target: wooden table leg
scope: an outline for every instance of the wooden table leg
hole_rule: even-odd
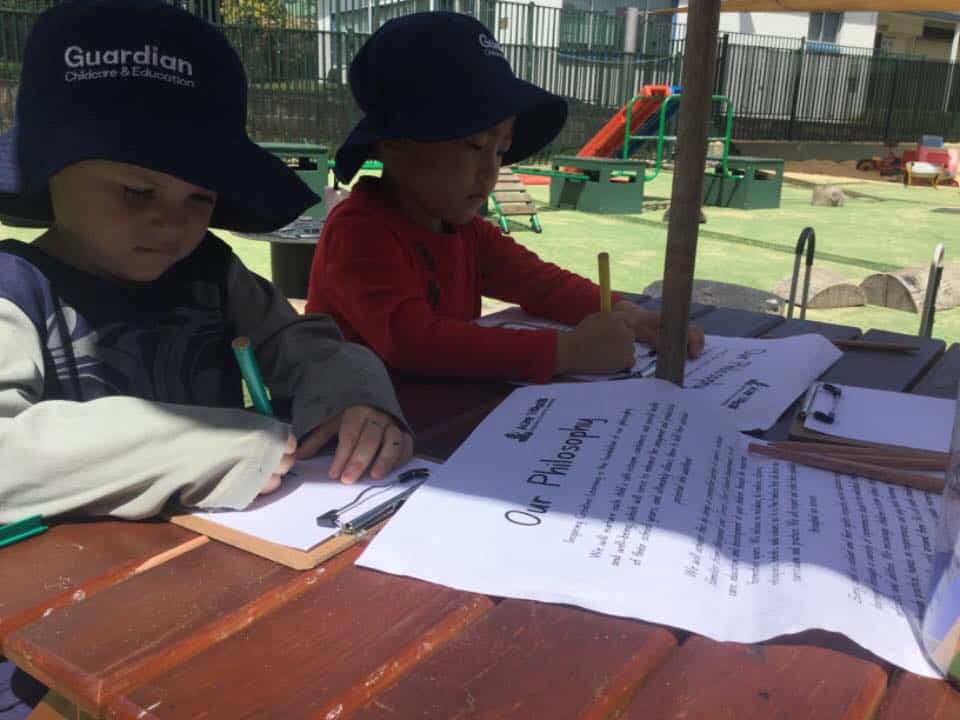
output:
[[[54,691],[49,691],[28,717],[28,720],[95,720],[95,716],[82,711],[70,701]]]

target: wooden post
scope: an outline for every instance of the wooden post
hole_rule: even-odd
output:
[[[686,341],[692,290],[707,145],[707,125],[710,113],[715,66],[721,0],[690,0],[682,76],[682,96],[678,125],[678,152],[673,183],[663,285],[662,316],[658,335],[656,376],[682,386],[687,348]]]

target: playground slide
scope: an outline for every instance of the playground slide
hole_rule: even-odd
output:
[[[626,103],[577,153],[577,157],[613,157],[622,152],[627,109]],[[664,97],[653,96],[636,99],[631,118],[631,134],[656,134],[658,115]],[[653,125],[649,132],[644,128],[649,124]]]

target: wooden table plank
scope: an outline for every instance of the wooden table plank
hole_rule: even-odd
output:
[[[835,364],[824,377],[831,382],[883,390],[904,391],[912,387],[944,352],[945,344],[942,340],[924,338],[878,330],[869,330],[860,338],[867,341],[917,344],[918,350],[912,353],[900,353],[863,350],[849,350],[844,353],[844,357]]]
[[[486,416],[499,405],[501,399],[487,401],[488,402],[471,410],[454,417],[449,418],[445,421],[418,435],[415,439],[416,452],[444,461],[450,457],[453,453],[467,438]]]
[[[881,701],[886,684],[886,673],[876,664],[831,650],[815,647],[787,645],[746,645],[735,643],[719,643],[692,635],[640,689],[621,718],[625,720],[637,719],[738,720],[781,718],[819,720],[869,720]]]
[[[816,321],[794,319],[787,320],[764,334],[770,337],[777,338],[791,337],[804,334],[817,333],[831,340],[848,340],[857,338],[862,332],[859,328],[852,326],[837,325]]]
[[[516,387],[504,382],[474,382],[457,379],[430,379],[398,374],[394,374],[393,379],[399,402],[417,437],[443,425],[452,418],[474,410],[479,407],[500,401]]]
[[[903,720],[903,718],[916,718],[926,720],[955,720],[960,717],[960,693],[944,681],[924,678],[908,673],[901,672],[896,675],[886,696],[876,720]]]
[[[354,548],[314,570],[299,573],[265,559],[216,542],[210,543],[110,588],[83,603],[73,605],[9,634],[4,645],[5,652],[17,665],[89,712],[99,712],[105,699],[140,684],[225,639],[258,618],[293,600],[320,580],[325,581],[352,564],[362,548]]]
[[[36,706],[30,714],[27,720],[95,720],[95,716],[79,710],[71,701],[53,691],[49,691],[45,696]]]
[[[690,311],[690,320],[696,320],[706,314],[715,310],[715,306],[695,302],[691,302]],[[639,303],[645,309],[659,311],[662,309],[662,298],[658,297]]]
[[[731,308],[717,308],[696,318],[696,324],[707,334],[731,337],[757,337],[769,332],[785,321],[782,316]]]
[[[393,687],[371,700],[355,717],[365,720],[414,720],[482,717],[495,718],[576,718],[580,720],[603,720],[622,707],[630,692],[666,658],[677,644],[672,634],[663,628],[620,618],[599,615],[579,609],[520,600],[506,600],[414,670]]]
[[[927,372],[914,386],[911,391],[915,394],[937,397],[953,400],[957,398],[958,382],[960,378],[960,344],[952,344],[946,352]]]
[[[10,632],[54,610],[82,600],[157,563],[192,549],[207,541],[196,534],[165,522],[149,523],[133,523],[108,520],[94,522],[59,524],[43,534],[0,550],[0,645]]]
[[[136,720],[159,718],[285,718],[345,718],[493,607],[492,599],[418,581],[351,567],[336,574],[330,581],[318,583],[292,602],[150,682],[107,703],[108,716]]]

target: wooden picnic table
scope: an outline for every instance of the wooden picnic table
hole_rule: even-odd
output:
[[[686,718],[795,718],[861,720],[943,720],[960,717],[960,694],[944,683],[901,672],[838,634],[812,630],[755,644],[721,643],[680,630],[561,606],[478,595],[356,567],[353,563],[363,548],[355,547],[313,571],[297,572],[162,522],[130,523],[107,521],[59,524],[48,533],[0,551],[0,639],[5,655],[56,691],[37,717],[76,716],[76,708],[99,718],[385,718],[549,718]],[[914,341],[916,354],[849,351],[824,377],[840,382],[954,398],[960,376],[960,347],[944,352],[944,342],[802,321],[742,311],[695,306],[696,320],[707,332],[732,336],[789,335],[813,331],[835,338]],[[512,388],[504,383],[463,383],[398,377],[398,394],[418,434],[420,450],[445,458]],[[789,425],[787,417],[764,437],[785,438]]]

